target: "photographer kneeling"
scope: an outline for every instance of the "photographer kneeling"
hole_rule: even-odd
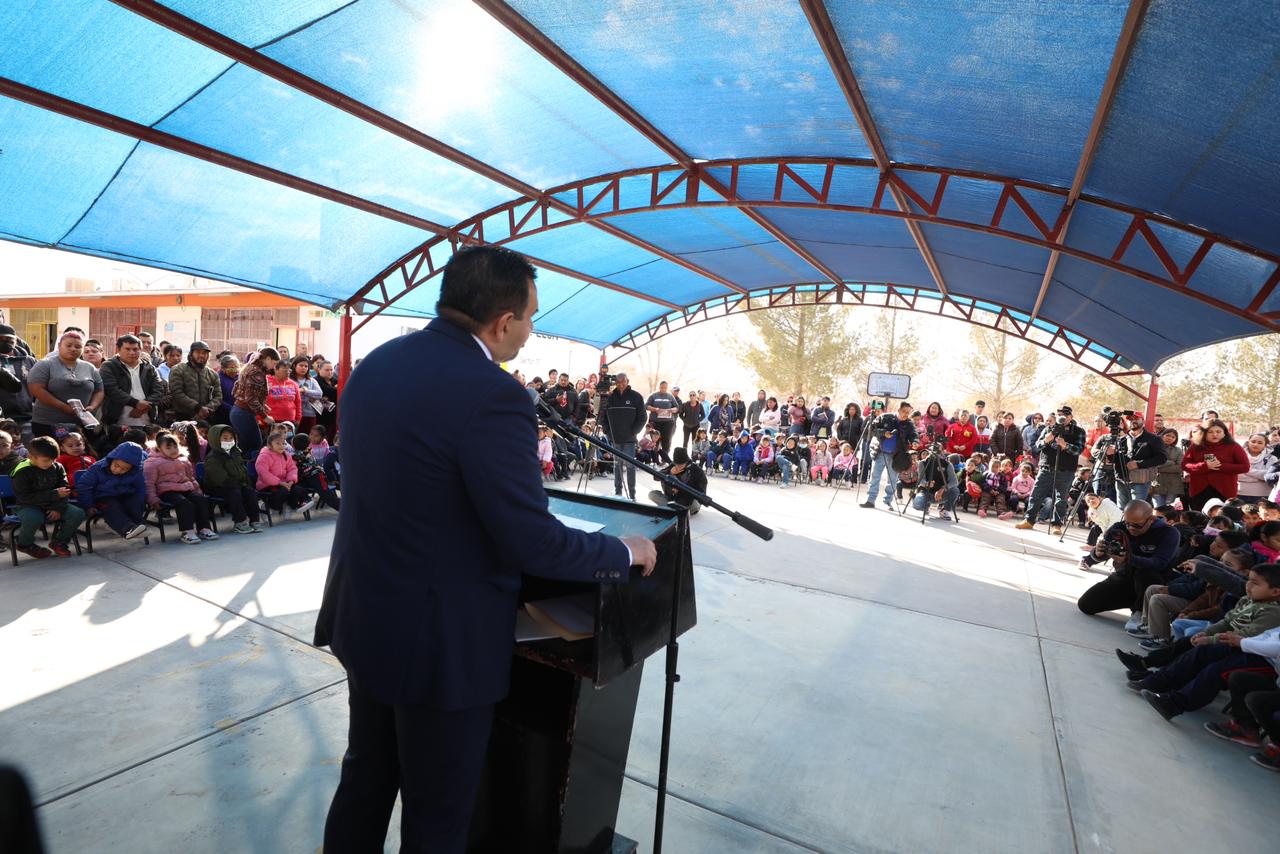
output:
[[[912,499],[912,509],[922,512],[927,517],[931,503],[935,501],[939,503],[941,512],[938,518],[952,522],[954,507],[959,495],[958,479],[955,468],[961,460],[959,455],[944,456],[941,452],[942,445],[935,443],[927,450],[919,453],[919,481]]]
[[[675,447],[672,452],[672,462],[664,471],[696,490],[705,494],[707,487],[707,478],[705,472],[698,466],[691,464],[687,451],[681,447]],[[660,480],[661,490],[650,491],[648,496],[651,501],[661,506],[674,503],[688,508],[691,516],[700,510],[700,503],[686,492],[680,491]]]
[[[1032,451],[1039,454],[1039,469],[1033,490],[1027,504],[1025,519],[1017,524],[1016,528],[1026,530],[1033,528],[1046,500],[1054,500],[1051,534],[1061,535],[1066,512],[1068,494],[1071,488],[1080,455],[1087,441],[1086,432],[1074,421],[1071,407],[1064,405],[1058,411],[1058,418],[1041,429],[1032,447]]]
[[[1149,585],[1165,585],[1173,575],[1173,562],[1177,556],[1180,540],[1179,532],[1155,514],[1150,504],[1136,499],[1125,506],[1123,521],[1113,525],[1102,535],[1092,554],[1098,560],[1110,558],[1115,568],[1111,576],[1088,589],[1078,600],[1078,607],[1083,613],[1091,615],[1127,607],[1132,611],[1126,628],[1136,628],[1141,620],[1144,593]]]

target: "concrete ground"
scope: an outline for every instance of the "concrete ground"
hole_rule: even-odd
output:
[[[1085,618],[1073,601],[1096,577],[1075,570],[1080,535],[1074,531],[1065,543],[963,513],[957,526],[857,508],[852,494],[807,486],[789,490],[716,478],[710,487],[719,500],[776,528],[775,540],[764,544],[710,510],[693,519],[699,625],[682,642],[667,817],[667,852],[1064,852],[1275,851],[1274,813],[1280,780],[1248,762],[1246,749],[1212,738],[1200,728],[1212,709],[1167,723],[1126,687],[1112,648],[1137,648],[1121,630],[1122,614]],[[314,522],[289,521],[266,533],[193,546],[126,543],[105,538],[94,557],[0,565],[0,759],[23,766],[34,784],[50,852],[315,852],[345,742],[345,675],[331,655],[308,645],[324,577],[333,516],[324,512]],[[663,691],[661,657],[646,666],[618,827],[650,851]],[[387,850],[399,844],[393,825]]]

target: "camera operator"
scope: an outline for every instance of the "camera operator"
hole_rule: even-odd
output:
[[[637,436],[646,424],[648,415],[644,398],[635,389],[631,388],[626,374],[620,372],[616,377],[613,389],[601,397],[601,416],[609,440],[622,452],[630,456],[635,457]],[[623,470],[626,470],[627,495],[634,501],[636,494],[636,469],[622,460],[614,460],[615,495],[622,496]]]
[[[1092,555],[1098,560],[1111,559],[1115,570],[1111,575],[1082,594],[1077,603],[1081,612],[1091,615],[1127,607],[1132,613],[1126,628],[1136,628],[1141,619],[1143,596],[1149,585],[1165,585],[1173,575],[1173,563],[1177,555],[1180,539],[1179,532],[1156,515],[1150,503],[1136,499],[1125,506],[1123,521],[1111,526],[1099,540]]]
[[[902,401],[899,406],[896,414],[887,412],[876,418],[871,429],[870,454],[872,458],[870,481],[866,500],[859,506],[869,508],[875,507],[875,496],[879,486],[882,474],[886,474],[887,483],[884,494],[884,505],[893,510],[893,498],[896,492],[899,471],[906,468],[910,461],[910,451],[917,438],[914,425],[910,418],[912,408],[910,402]],[[906,465],[894,466],[897,459],[905,459]]]
[[[931,502],[939,502],[942,512],[941,518],[951,521],[954,506],[959,496],[959,487],[954,463],[947,457],[942,454],[942,446],[938,443],[933,443],[919,453],[920,467],[919,481],[912,502],[913,509],[923,512],[927,517]]]
[[[1114,479],[1116,502],[1123,507],[1133,500],[1147,500],[1159,466],[1167,460],[1164,444],[1158,435],[1146,430],[1142,416],[1137,413],[1125,413],[1120,417],[1126,431],[1109,443],[1099,442],[1101,448],[1095,449],[1095,460],[1099,451],[1105,454],[1103,469],[1108,469]],[[1095,483],[1095,491],[1103,495]],[[1100,470],[1099,479],[1103,476]]]
[[[672,463],[664,471],[696,490],[705,494],[707,489],[707,476],[701,467],[691,464],[687,450],[682,447],[676,447],[672,453]],[[688,508],[690,515],[698,513],[701,505],[696,499],[682,491],[678,491],[667,483],[660,481],[661,489],[650,491],[648,496],[651,501],[660,506],[674,503]]]
[[[563,373],[558,375],[557,383],[546,387],[542,394],[542,399],[564,420],[573,423],[578,407],[578,394],[572,385],[568,373]]]
[[[1032,529],[1045,501],[1054,499],[1051,532],[1055,535],[1061,534],[1064,525],[1068,494],[1072,484],[1080,455],[1086,443],[1086,433],[1074,420],[1071,406],[1063,405],[1058,411],[1056,420],[1040,429],[1031,451],[1039,454],[1039,471],[1028,504],[1024,520],[1015,526],[1019,529]]]

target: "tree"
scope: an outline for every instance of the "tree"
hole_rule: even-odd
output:
[[[1009,335],[989,328],[975,327],[970,330],[969,352],[965,359],[966,379],[961,381],[961,386],[987,402],[987,412],[996,413],[1020,404],[1034,404],[1036,398],[1048,392],[1053,384],[1039,378],[1041,357],[1035,346],[1013,341]]]
[[[1280,334],[1270,334],[1242,340],[1235,345],[1229,363],[1233,367],[1236,382],[1231,388],[1222,406],[1241,421],[1254,425],[1274,425],[1280,422]]]
[[[838,306],[803,305],[794,307],[753,312],[748,316],[759,341],[748,344],[742,353],[745,363],[755,371],[766,388],[778,389],[782,394],[793,392],[807,396],[831,392],[840,378],[848,374],[852,367],[864,360],[866,351],[858,335],[849,330],[843,308]]]
[[[871,370],[910,375],[914,377],[923,369],[925,361],[918,336],[909,320],[899,317],[900,311],[887,310],[887,324],[876,331],[867,343],[867,357]]]

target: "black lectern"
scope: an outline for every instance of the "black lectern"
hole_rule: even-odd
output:
[[[532,601],[586,592],[595,597],[595,633],[592,638],[571,642],[556,639],[517,644],[509,697],[498,706],[470,835],[470,852],[597,854],[634,851],[634,844],[614,832],[644,659],[668,645],[676,573],[682,575],[679,633],[697,624],[689,536],[674,510],[615,499],[548,489],[552,513],[604,525],[603,532],[618,536],[640,534],[656,542],[658,557],[656,571],[647,578],[635,573],[629,581],[596,585],[524,578],[523,600]]]

